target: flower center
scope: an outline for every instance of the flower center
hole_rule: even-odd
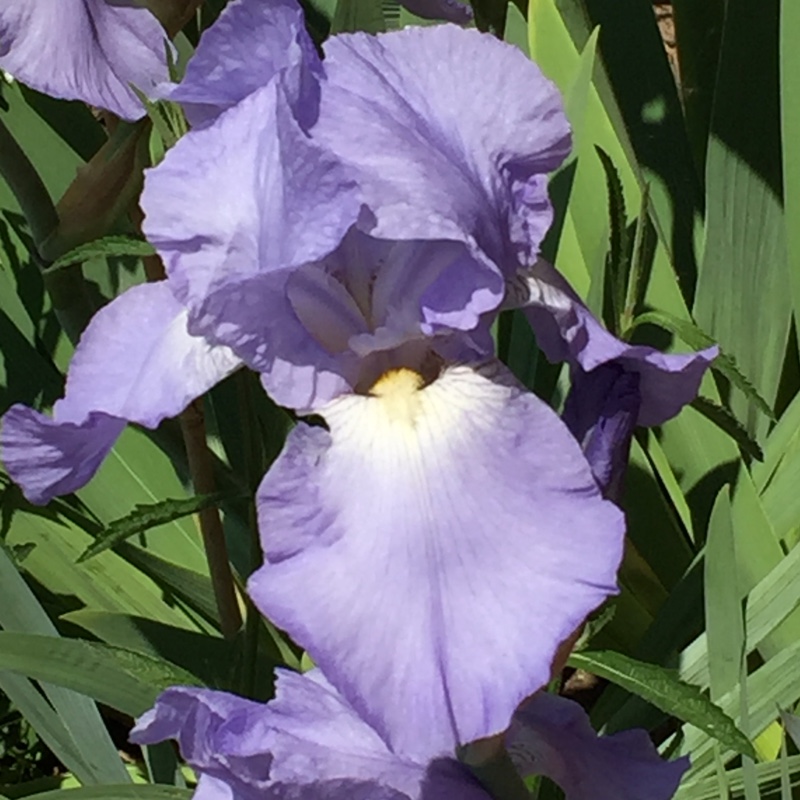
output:
[[[393,421],[404,422],[413,426],[419,410],[419,391],[426,385],[426,381],[422,374],[414,370],[404,367],[390,369],[382,374],[369,390],[369,395],[380,401],[388,417]]]
[[[425,383],[423,376],[414,370],[404,367],[387,370],[380,376],[370,389],[370,395],[384,398],[392,396],[410,396],[423,387]]]

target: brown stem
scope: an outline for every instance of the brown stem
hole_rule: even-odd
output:
[[[199,512],[199,523],[223,635],[229,639],[234,638],[243,624],[229,559],[220,514],[217,507],[211,507]],[[185,445],[190,476],[196,494],[212,494],[216,492],[216,484],[211,453],[208,448],[202,402],[199,397],[183,411],[179,418],[180,425]],[[143,258],[145,273],[149,282],[158,281],[166,278],[163,264],[157,255]],[[140,227],[143,216],[140,209],[136,208],[131,216]]]
[[[217,507],[211,507],[199,512],[200,526],[223,635],[229,639],[235,637],[241,626],[242,620],[229,561],[221,518]],[[198,399],[191,403],[179,418],[185,444],[189,469],[195,492],[199,494],[211,494],[217,490],[213,470],[213,463],[207,443],[202,400]]]

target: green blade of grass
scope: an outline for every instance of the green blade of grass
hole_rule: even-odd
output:
[[[748,0],[728,0],[706,166],[706,239],[694,308],[697,321],[730,354],[770,406],[774,406],[788,338],[792,309],[784,213],[781,199],[780,142],[777,70],[778,0],[765,0],[755,15]],[[731,408],[752,435],[764,436],[769,423],[752,402],[733,396]],[[764,324],[764,314],[769,316],[769,324]]]
[[[0,667],[34,679],[48,682],[92,698],[135,718],[151,707],[160,691],[174,685],[196,686],[201,684],[191,673],[163,660],[140,653],[93,642],[28,634],[0,631]]]
[[[88,768],[90,777],[96,782],[124,781],[128,777],[97,709],[91,700],[59,686],[44,683],[42,687],[57,714],[58,726],[38,701],[32,707],[33,698],[20,682],[16,682],[17,693],[28,693],[26,705],[48,727],[49,735],[42,730],[43,737],[58,739],[57,747],[63,751],[74,749]],[[4,549],[0,544],[0,624],[6,630],[0,633],[0,637],[36,634],[51,646],[57,646],[62,641],[50,619],[22,578]],[[69,733],[66,741],[61,730],[62,726]],[[14,634],[7,631],[23,631],[25,634]]]

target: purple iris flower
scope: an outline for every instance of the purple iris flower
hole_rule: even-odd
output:
[[[182,755],[200,776],[194,800],[214,800],[232,797],[238,800],[288,799],[319,800],[490,800],[490,796],[462,764],[449,757],[421,761],[392,753],[385,743],[317,669],[303,675],[279,670],[276,698],[265,705],[220,692],[182,686],[163,691],[154,708],[139,718],[130,739],[138,744],[149,744],[177,738]],[[636,730],[598,738],[581,706],[567,699],[538,693],[518,710],[505,737],[507,748],[521,776],[545,775],[564,788],[566,800],[669,800],[688,766],[687,758],[665,763],[658,756],[645,731]]]
[[[108,0],[4,0],[0,5],[0,67],[34,89],[59,98],[79,100],[110,111],[125,119],[134,120],[144,116],[145,110],[129,84],[148,94],[157,84],[168,80],[166,34],[156,18],[139,3]]]
[[[251,579],[249,590],[262,611],[306,648],[352,707],[398,755],[423,762],[505,729],[516,706],[548,681],[556,650],[615,589],[624,533],[622,513],[604,498],[577,440],[552,410],[517,384],[494,356],[488,327],[503,304],[525,305],[546,353],[590,371],[612,361],[639,375],[637,423],[653,425],[676,413],[695,393],[710,353],[674,357],[624,344],[608,334],[574,297],[554,270],[532,265],[552,218],[546,180],[569,150],[569,131],[557,90],[521,52],[486,35],[452,26],[333,37],[321,63],[308,40],[298,5],[288,1],[234,0],[202,40],[185,79],[172,96],[194,109],[197,124],[145,178],[145,233],[164,259],[169,280],[127,291],[97,315],[80,344],[53,419],[18,405],[6,413],[1,440],[6,468],[34,503],[77,489],[90,478],[127,420],[152,427],[243,363],[260,373],[263,386],[282,405],[323,416],[328,428],[297,426],[259,489],[257,500],[265,564]]]

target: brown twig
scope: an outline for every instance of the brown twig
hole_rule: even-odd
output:
[[[200,527],[223,635],[229,639],[235,637],[242,624],[242,619],[229,560],[221,518],[217,507],[211,507],[199,512]],[[186,448],[188,465],[195,492],[199,494],[213,494],[216,490],[213,463],[207,443],[202,399],[192,402],[179,417],[180,424]]]
[[[229,639],[235,637],[242,624],[242,619],[229,559],[220,513],[218,507],[211,507],[198,513],[201,532],[223,636]],[[207,442],[202,399],[196,399],[181,413],[179,420],[186,450],[189,471],[195,494],[214,494],[217,489],[213,466],[213,460]],[[146,278],[152,282],[163,280],[165,276],[163,264],[158,256],[148,256],[143,259]],[[133,216],[138,227],[143,218],[141,210],[137,208]]]

